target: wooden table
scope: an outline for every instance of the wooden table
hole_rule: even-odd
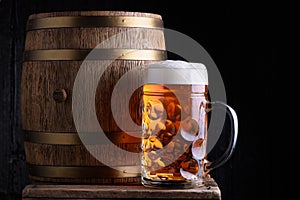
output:
[[[116,185],[67,185],[40,183],[31,184],[26,186],[23,190],[22,196],[22,200],[41,200],[56,199],[54,200],[66,199],[70,200],[72,199],[76,200],[91,199],[102,199],[100,200],[109,199],[109,200],[116,199],[197,199],[202,200],[206,199],[215,200],[221,200],[221,194],[220,190],[218,186],[212,178],[205,186],[199,188],[191,189],[157,189],[147,188],[143,186],[139,185],[134,186]]]

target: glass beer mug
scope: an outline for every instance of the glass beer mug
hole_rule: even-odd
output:
[[[197,63],[191,63],[183,61],[166,60],[151,64],[147,66],[146,84],[143,85],[142,102],[142,152],[141,156],[142,168],[141,177],[143,186],[182,188],[191,188],[203,185],[205,181],[205,178],[210,170],[220,166],[228,160],[232,154],[236,141],[238,132],[237,127],[237,117],[235,111],[225,103],[221,102],[209,102],[208,97],[208,82],[207,71],[204,65]],[[231,136],[229,146],[226,152],[218,159],[212,162],[206,160],[206,152],[208,136],[207,132],[208,120],[209,104],[217,104],[226,109],[231,121]]]

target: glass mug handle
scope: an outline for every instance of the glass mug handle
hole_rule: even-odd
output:
[[[226,109],[226,113],[229,117],[230,121],[230,135],[229,142],[228,146],[226,150],[219,158],[214,161],[211,161],[205,160],[204,168],[204,172],[207,173],[212,170],[219,167],[228,161],[232,155],[234,151],[236,145],[238,134],[238,120],[236,112],[230,106],[223,102],[219,101],[215,101],[213,102],[209,102],[209,104],[219,106],[217,107],[216,108],[224,108]],[[215,108],[211,108],[213,109],[207,109],[206,112],[209,112]]]

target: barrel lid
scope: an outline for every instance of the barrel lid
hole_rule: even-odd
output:
[[[154,18],[162,20],[162,16],[160,14],[148,12],[135,12],[129,11],[109,10],[97,10],[83,11],[77,10],[79,11],[62,11],[50,12],[46,12],[36,13],[29,15],[29,20],[34,19],[46,18],[51,17],[71,16],[112,16],[124,16],[143,17],[147,17]]]
[[[165,61],[160,61],[147,65],[147,70],[146,83],[157,84],[193,84],[208,85],[208,76],[206,66],[201,63],[196,63],[179,60],[163,60]]]

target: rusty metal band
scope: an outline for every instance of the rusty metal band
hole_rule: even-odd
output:
[[[140,176],[140,166],[120,166],[112,168],[111,168],[107,166],[47,166],[27,164],[28,168],[28,173],[33,176],[53,178],[117,178],[136,177]]]
[[[128,49],[77,49],[53,49],[49,50],[37,50],[25,51],[23,57],[23,61],[44,61],[65,60],[69,61],[72,60],[116,60],[114,59],[121,60],[165,60],[167,56],[166,51],[162,50]]]
[[[92,27],[127,27],[150,28],[163,28],[163,22],[161,19],[146,17],[122,16],[62,16],[58,17],[49,17],[37,19],[28,20],[26,28],[27,31],[32,30],[40,29],[59,28],[66,28],[81,27],[85,28]]]
[[[44,144],[59,145],[81,145],[82,143],[77,133],[59,133],[55,132],[55,133],[46,132],[24,131],[24,140],[27,142]],[[98,133],[81,133],[80,137],[87,137],[90,142],[87,144],[91,145],[104,144],[108,144],[104,142],[108,140],[105,140],[101,141],[101,137],[106,137],[112,142],[115,144],[122,144],[139,143],[141,142],[141,138],[140,133],[136,132],[131,132],[130,135],[124,132],[114,132],[105,135]]]

